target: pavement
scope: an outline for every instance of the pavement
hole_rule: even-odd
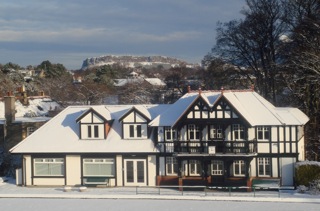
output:
[[[14,180],[9,180],[5,182],[0,182],[0,198],[43,198],[76,199],[139,199],[162,200],[198,200],[205,201],[209,200],[218,201],[246,201],[267,202],[271,202],[320,203],[320,195],[313,195],[306,193],[298,193],[294,190],[280,190],[280,192],[275,190],[258,190],[249,192],[245,190],[238,190],[228,189],[224,190],[212,189],[205,191],[201,189],[185,190],[181,191],[174,188],[144,187],[109,187],[99,188],[77,187],[24,187],[15,185]]]

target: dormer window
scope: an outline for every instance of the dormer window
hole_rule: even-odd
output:
[[[127,112],[118,120],[123,123],[122,124],[123,134],[123,139],[144,139],[148,138],[148,123],[151,119],[142,112],[135,107],[134,107]]]
[[[145,124],[134,124],[130,123],[132,124],[123,124],[124,131],[123,131],[125,140],[126,139],[136,139],[147,138],[147,125]]]
[[[108,120],[103,116],[95,110],[92,108],[90,108],[80,116],[77,120],[79,124],[80,130],[80,139],[83,140],[105,140],[110,129],[112,122],[112,120]]]
[[[97,125],[88,125],[88,138],[99,138],[99,126]]]

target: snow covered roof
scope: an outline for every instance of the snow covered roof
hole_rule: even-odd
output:
[[[47,116],[49,111],[59,109],[61,109],[61,107],[57,102],[46,96],[39,96],[35,97],[29,97],[28,100],[28,105],[24,105],[18,100],[15,101],[15,111],[16,109],[15,118],[15,122],[31,122],[46,121],[51,118],[45,117]],[[2,118],[4,122],[5,119],[5,108],[4,101],[0,99],[0,121]],[[1,120],[0,123],[1,125]]]
[[[165,83],[160,79],[158,78],[145,78],[145,80],[149,83],[154,86],[164,86],[167,84]]]
[[[169,126],[173,127],[178,123],[181,118],[197,100],[202,99],[211,108],[215,106],[220,99],[224,99],[233,108],[252,126],[293,125],[303,125],[308,122],[309,118],[297,108],[278,108],[274,106],[257,93],[250,90],[251,91],[224,91],[192,92],[186,94],[173,104],[159,105],[120,105],[86,106],[72,106],[68,107],[21,142],[10,151],[14,153],[106,153],[137,153],[148,152],[146,153],[158,152],[151,139],[135,140],[130,140],[122,139],[122,124],[121,119],[134,110],[139,112],[150,121],[149,126],[153,127],[160,126]],[[91,109],[103,116],[107,121],[114,120],[110,131],[107,136],[106,140],[79,140],[79,126],[77,120],[83,115]]]
[[[12,153],[44,153],[42,152],[51,153],[92,153],[125,152],[129,153],[150,152],[158,152],[151,139],[133,140],[126,140],[121,138],[122,132],[122,123],[118,121],[114,121],[106,140],[79,140],[79,126],[76,121],[79,117],[90,109],[102,111],[108,113],[107,120],[115,119],[116,120],[120,118],[130,110],[133,106],[131,105],[110,105],[106,106],[70,106],[49,121],[13,148],[11,150]],[[170,105],[141,105],[136,107],[141,111],[150,113],[147,115],[153,118],[163,112]]]
[[[114,85],[120,87],[130,83],[141,83],[145,81],[149,83],[150,85],[157,86],[164,86],[166,85],[161,79],[157,78],[146,78],[140,77],[136,77],[134,78],[118,79],[113,80],[115,81]]]
[[[226,90],[224,91],[202,91],[200,95],[199,92],[191,92],[184,95],[165,112],[150,122],[149,126],[169,126],[173,127],[198,97],[203,99],[210,107],[213,107],[218,100],[222,97],[228,101],[240,114],[251,126],[255,126],[262,125],[266,126],[279,125],[302,125],[308,122],[309,118],[297,108],[277,108],[257,93],[250,90]]]

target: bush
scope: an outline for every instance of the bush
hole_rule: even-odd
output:
[[[311,182],[315,181],[320,179],[320,162],[310,161],[303,161],[305,162],[300,162],[296,163],[296,167],[295,176],[296,185],[300,185],[309,186]]]

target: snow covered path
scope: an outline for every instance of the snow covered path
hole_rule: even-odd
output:
[[[89,211],[122,211],[126,210],[133,211],[171,211],[182,210],[186,211],[199,210],[212,210],[235,211],[233,210],[258,211],[302,211],[306,210],[311,211],[318,211],[320,204],[318,203],[293,203],[271,202],[254,202],[226,201],[200,201],[190,200],[192,201],[184,200],[160,200],[138,199],[56,199],[18,198],[1,198],[0,200],[1,210],[20,211],[39,211],[37,210],[56,211],[60,210],[67,211]]]

